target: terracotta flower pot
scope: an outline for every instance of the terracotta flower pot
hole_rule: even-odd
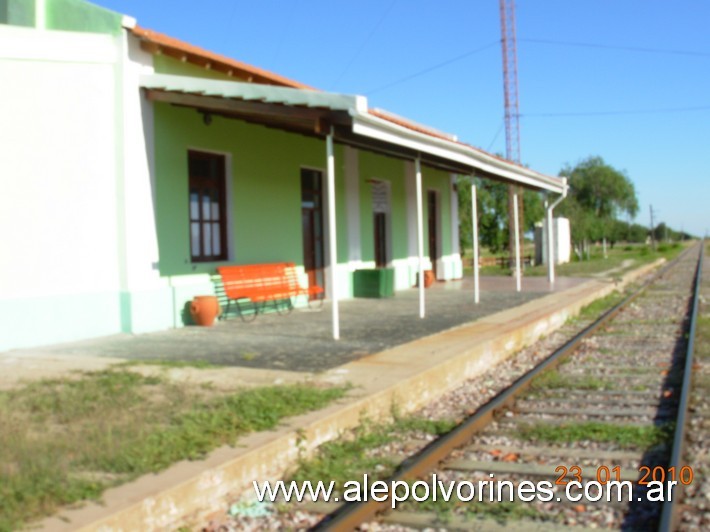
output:
[[[190,306],[190,311],[192,318],[197,325],[204,326],[212,326],[216,317],[222,312],[217,297],[212,295],[206,295],[204,296],[195,296]]]
[[[427,288],[431,286],[434,282],[435,278],[433,270],[424,270],[424,287]],[[419,286],[418,281],[417,279],[417,285],[415,286]]]

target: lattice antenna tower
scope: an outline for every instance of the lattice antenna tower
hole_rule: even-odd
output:
[[[517,53],[514,0],[499,0],[500,10],[503,68],[505,119],[506,157],[513,162],[520,163],[520,137],[517,62]]]
[[[499,0],[501,27],[501,42],[503,65],[504,97],[506,150],[506,158],[520,165],[520,140],[517,59],[516,26],[515,21],[515,5],[514,0]],[[516,233],[513,214],[514,210],[514,193],[518,193],[518,220],[520,229],[519,242],[521,251],[523,244],[523,212],[522,187],[510,185],[508,191],[508,201],[509,257],[514,255]]]

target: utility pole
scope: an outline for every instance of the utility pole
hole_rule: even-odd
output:
[[[499,0],[501,27],[501,37],[503,68],[506,147],[506,158],[511,161],[520,164],[520,137],[518,91],[517,64],[517,51],[515,21],[515,9],[514,0]],[[518,244],[522,250],[524,228],[523,221],[523,192],[522,187],[515,185],[509,185],[508,192],[508,202],[509,256],[513,257],[514,253],[516,236],[514,214],[514,195],[518,195],[518,226],[522,228]]]

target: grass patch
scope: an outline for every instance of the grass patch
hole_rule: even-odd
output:
[[[530,505],[517,500],[515,501],[506,501],[483,504],[468,504],[466,507],[466,514],[477,517],[489,517],[504,523],[508,521],[518,521],[524,519],[543,519],[545,515]]]
[[[653,446],[670,441],[673,436],[673,424],[671,423],[660,426],[639,426],[621,425],[598,422],[579,422],[553,426],[542,423],[529,424],[521,427],[517,430],[517,435],[527,441],[559,443],[575,442],[584,440],[597,442],[616,443],[622,448],[635,448],[646,449]]]
[[[412,432],[417,432],[434,435],[442,435],[452,430],[457,424],[454,420],[444,419],[433,420],[416,416],[407,416],[395,420],[393,429],[397,432],[403,433]]]
[[[702,316],[698,315],[698,320],[696,325],[695,348],[694,356],[696,356],[700,359],[710,358],[710,316]]]
[[[376,424],[369,422],[364,422],[350,433],[336,440],[321,445],[314,457],[301,460],[291,480],[302,481],[309,480],[313,482],[322,481],[326,482],[335,481],[338,489],[342,489],[344,482],[362,477],[365,472],[374,480],[387,478],[393,473],[397,465],[395,457],[377,456],[372,451],[391,442],[400,440],[412,433],[421,433],[440,435],[450,431],[457,423],[451,420],[431,420],[416,416],[396,417],[392,423]]]
[[[178,360],[162,359],[146,359],[144,360],[132,360],[119,363],[114,366],[116,368],[136,366],[156,366],[168,368],[185,368],[208,369],[213,369],[223,367],[205,360],[186,360],[182,361]]]
[[[425,501],[419,502],[412,499],[400,504],[399,508],[419,512],[430,512],[435,514],[439,523],[446,525],[451,522],[455,512],[459,511],[464,519],[471,521],[471,528],[475,530],[475,518],[489,518],[504,523],[508,521],[518,521],[524,519],[541,520],[547,516],[530,505],[517,500],[515,501],[487,502],[488,492],[483,493],[483,502],[478,502],[478,491],[475,492],[475,498],[471,501],[465,502],[458,499],[455,489],[449,501],[444,501],[441,497],[434,501],[431,497]],[[504,488],[502,493],[505,498],[508,494],[508,488]],[[478,485],[474,482],[474,486],[478,489]],[[410,484],[410,494],[412,481]]]
[[[582,308],[578,317],[580,319],[595,319],[602,315],[603,313],[619,303],[623,300],[624,294],[618,291],[614,291],[606,296],[596,300]]]
[[[618,245],[613,248],[607,247],[607,258],[604,257],[601,245],[592,247],[589,260],[578,260],[573,253],[572,262],[556,266],[556,272],[558,276],[584,277],[623,267],[624,271],[635,268],[663,257],[669,260],[675,257],[684,249],[684,245],[677,243],[666,245],[659,245],[657,250],[653,251],[649,246],[641,245],[628,245],[624,246]],[[497,266],[487,266],[480,269],[481,275],[490,275],[507,276],[511,275],[510,269]],[[547,276],[547,265],[542,265],[524,267],[524,276]],[[533,248],[528,248],[522,255],[533,253]],[[463,269],[465,274],[470,273],[473,268],[469,267]],[[634,262],[624,267],[624,261],[630,260]],[[506,253],[497,255],[507,257]],[[624,272],[618,271],[615,275]]]
[[[50,514],[62,505],[99,497],[104,489],[147,473],[161,470],[179,460],[201,458],[209,451],[223,444],[233,444],[237,437],[248,432],[273,428],[284,418],[320,408],[345,394],[347,388],[319,388],[309,385],[255,388],[226,393],[175,384],[156,376],[143,376],[125,369],[115,369],[86,373],[75,379],[38,381],[21,388],[0,393],[0,501],[0,531],[16,529],[29,520]]]
[[[571,377],[567,375],[562,375],[557,369],[551,369],[534,378],[530,386],[532,390],[537,392],[549,389],[564,389],[571,388],[585,390],[607,390],[612,389],[612,383],[603,380],[593,376]]]
[[[537,376],[533,379],[530,385],[530,389],[537,391],[548,389],[558,389],[568,387],[568,383],[567,379],[563,378],[557,369],[552,369]]]
[[[300,461],[298,468],[291,479],[300,482],[307,480],[315,482],[320,480],[326,482],[335,481],[338,489],[342,489],[344,483],[362,476],[366,472],[377,478],[385,478],[393,472],[396,466],[392,458],[372,456],[367,452],[384,445],[394,440],[394,433],[388,426],[366,424],[354,430],[350,437],[342,437],[337,440],[325,443],[319,447],[316,455],[312,458]]]

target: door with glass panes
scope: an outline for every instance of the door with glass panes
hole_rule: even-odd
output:
[[[304,268],[308,278],[309,286],[317,285],[325,288],[324,262],[323,200],[323,177],[320,171],[308,169],[301,169],[301,205],[302,223]],[[312,295],[312,299],[318,296]]]

